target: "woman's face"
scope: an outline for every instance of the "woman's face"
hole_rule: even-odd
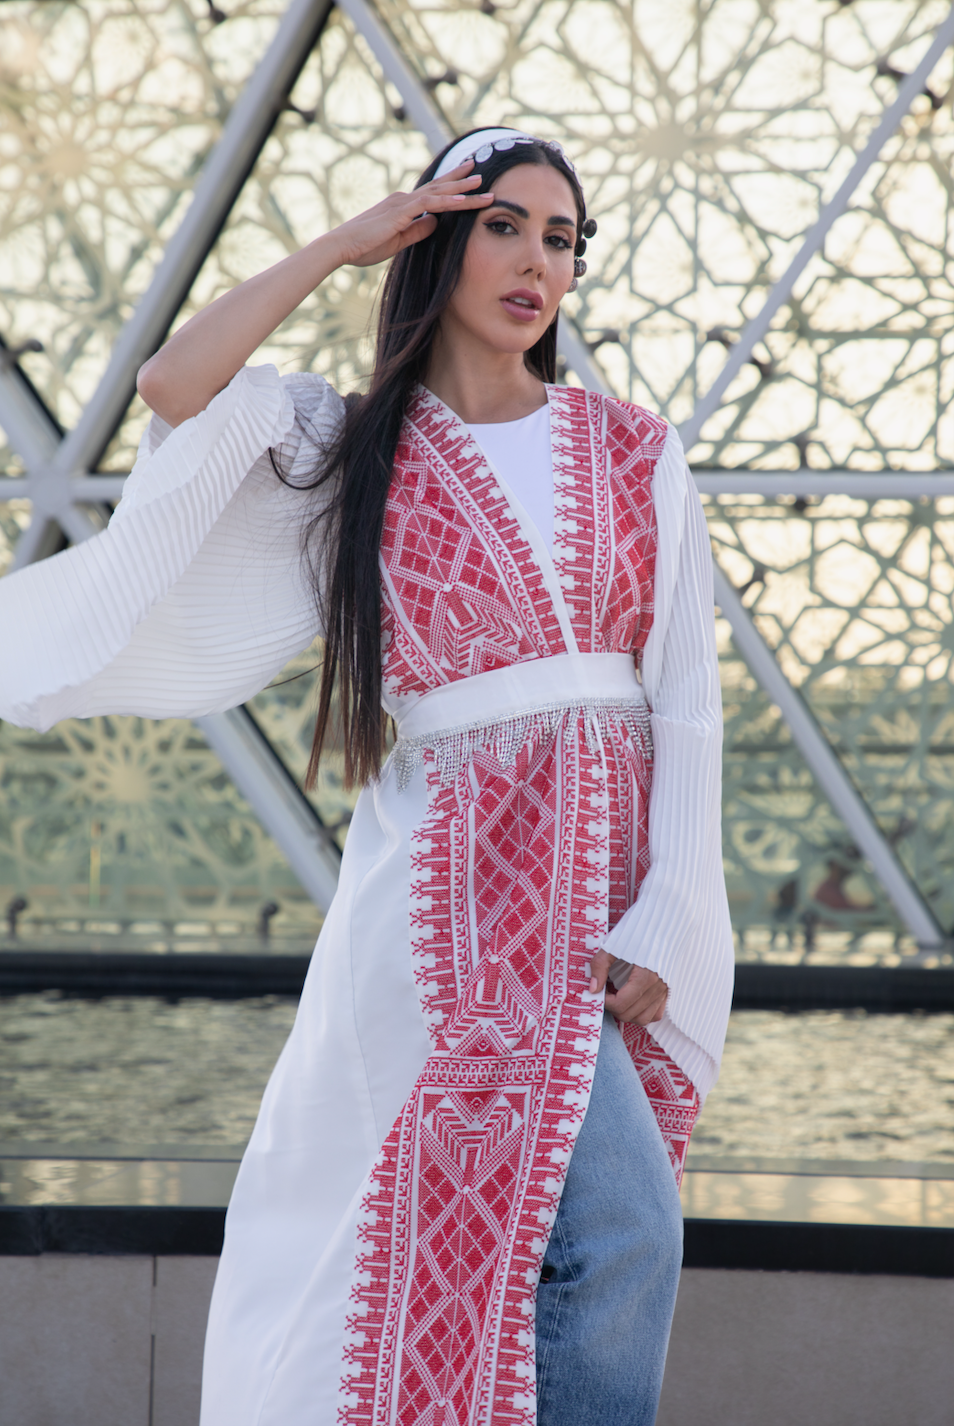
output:
[[[567,180],[551,165],[522,164],[506,170],[493,186],[495,203],[478,212],[468,244],[459,283],[441,319],[442,334],[451,339],[456,331],[498,351],[521,354],[534,345],[548,328],[573,279],[574,247],[577,239],[575,197]]]

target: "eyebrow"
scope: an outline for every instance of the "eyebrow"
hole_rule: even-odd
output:
[[[511,211],[526,221],[530,216],[529,211],[520,205],[506,200],[496,199],[491,207],[501,207]],[[547,226],[554,225],[563,226],[576,230],[576,220],[562,215],[553,215],[547,221]]]

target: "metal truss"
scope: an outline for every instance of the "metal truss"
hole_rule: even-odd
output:
[[[944,944],[944,932],[878,825],[800,694],[789,682],[732,584],[714,561],[715,597],[732,629],[735,642],[756,678],[779,708],[803,757],[870,863],[899,914],[923,950]],[[680,432],[687,449],[693,445],[759,341],[765,337],[776,314],[789,301],[796,281],[820,247],[836,219],[844,212],[852,194],[925,85],[933,69],[954,38],[954,4],[919,63],[901,85],[895,101],[889,105],[834,197],[825,205],[789,267],[770,292],[759,314],[748,324],[730,351],[725,366]],[[797,472],[798,490],[791,477],[763,475],[761,482],[775,481],[774,493],[831,493],[838,487],[830,477],[813,477]],[[905,476],[855,476],[856,492],[870,491],[884,481],[883,492],[905,490]],[[924,477],[909,476],[907,499],[925,494]],[[731,493],[751,489],[743,475]],[[729,491],[729,476],[719,476],[721,491]],[[843,487],[850,473],[842,472],[838,485]],[[934,486],[930,494],[948,493]]]
[[[774,285],[758,315],[750,321],[731,350],[721,372],[704,397],[698,402],[691,418],[679,430],[687,450],[696,442],[706,421],[719,406],[731,383],[751,357],[756,344],[765,337],[775,316],[791,297],[796,281],[823,243],[834,222],[845,210],[852,195],[908,111],[914,99],[924,91],[927,80],[954,37],[954,8],[953,4],[947,18],[939,25],[933,40],[915,69],[902,82],[894,102],[889,105],[834,196],[825,204],[790,265]]]
[[[44,557],[66,537],[75,542],[96,534],[121,491],[123,477],[91,474],[129,404],[136,370],[162,341],[231,209],[329,15],[333,0],[291,0],[272,44],[232,110],[220,140],[202,169],[190,206],[136,311],[121,333],[104,376],[75,428],[64,436],[17,367],[14,354],[0,350],[0,422],[26,467],[23,477],[0,480],[0,498],[25,497],[33,501],[33,522],[17,544],[17,566]],[[943,933],[798,692],[792,687],[733,586],[716,566],[716,597],[742,655],[771,700],[779,706],[803,755],[916,940],[924,949],[943,943]],[[339,854],[330,836],[249,713],[242,709],[198,721],[209,741],[318,906],[326,909],[334,890]],[[918,65],[903,82],[834,197],[823,208],[798,253],[730,352],[723,369],[681,431],[688,447],[695,440],[793,290],[794,284],[910,107],[954,35],[954,5]],[[837,493],[912,499],[954,493],[954,474],[877,474],[801,470],[790,472],[699,472],[696,483],[703,493],[813,496]],[[405,113],[435,152],[453,135],[446,119],[382,19],[366,0],[336,0],[376,57],[386,79],[399,91]],[[567,367],[590,389],[609,389],[589,346],[570,322],[561,327],[560,350]]]
[[[871,473],[848,470],[817,471],[803,468],[789,471],[695,471],[694,482],[702,495],[755,494],[770,499],[782,497],[820,498],[841,494],[869,500],[890,499],[935,499],[954,494],[954,472],[913,472]]]
[[[154,275],[151,285],[119,338],[106,371],[76,427],[63,437],[24,377],[9,360],[0,367],[0,421],[27,468],[24,477],[0,480],[0,498],[25,497],[33,501],[33,521],[18,543],[13,568],[32,562],[57,549],[61,533],[77,543],[102,530],[106,516],[97,512],[120,497],[124,477],[90,474],[130,402],[138,368],[161,343],[217,236],[331,10],[331,0],[292,0],[273,42],[231,112],[221,138],[202,171],[189,208]],[[317,905],[326,909],[334,892],[341,853],[250,715],[242,708],[198,720],[206,737]]]

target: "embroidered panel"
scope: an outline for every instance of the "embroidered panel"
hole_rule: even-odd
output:
[[[575,388],[549,386],[555,493],[555,528],[554,561],[578,646],[583,653],[631,650],[640,654],[651,626],[656,531],[651,492],[652,474],[666,440],[668,426],[662,418],[620,401]]]
[[[450,788],[441,789],[435,772],[431,811],[413,839],[412,940],[436,1049],[385,1148],[364,1208],[363,1235],[382,1249],[380,1224],[392,1222],[387,1280],[380,1260],[354,1289],[352,1403],[343,1409],[342,1420],[420,1426],[440,1418],[448,1426],[511,1422],[533,1426],[535,1390],[532,1320],[536,1285],[567,1162],[588,1100],[600,1031],[601,1001],[585,993],[586,969],[607,924],[609,893],[609,792],[605,759],[591,755],[576,721],[570,721],[551,739],[521,752],[514,770],[504,770],[490,754],[478,754]]]
[[[597,720],[572,707],[528,723],[523,739],[474,741],[451,763],[424,746],[429,810],[411,838],[410,932],[415,975],[434,1051],[379,1157],[362,1206],[340,1412],[343,1426],[530,1426],[535,1419],[534,1307],[537,1281],[572,1148],[589,1099],[603,1007],[587,990],[589,960],[630,904],[648,867],[648,807],[652,749],[625,713],[606,707]],[[427,392],[414,402],[402,436],[382,546],[388,691],[422,693],[447,681],[566,651],[553,599],[502,490],[462,424]],[[650,483],[666,425],[622,404],[556,388],[551,390],[558,519],[554,557],[579,648],[596,652],[639,651],[651,625],[655,540]],[[627,1040],[674,1154],[689,1120],[674,1066],[638,1036]]]
[[[625,1043],[636,1067],[660,1128],[676,1177],[677,1185],[681,1184],[690,1137],[701,1107],[695,1087],[644,1027],[625,1023],[621,1028]]]
[[[613,505],[614,557],[614,578],[611,596],[602,615],[601,631],[606,649],[632,648],[640,658],[651,627],[653,614],[653,582],[657,544],[657,534],[651,487],[653,471],[665,444],[669,428],[659,415],[611,398],[606,401],[606,437]]]
[[[381,563],[385,587],[384,676],[389,694],[422,693],[442,683],[566,650],[559,622],[539,568],[504,495],[480,451],[459,419],[426,391],[411,404],[399,444],[382,541]]]

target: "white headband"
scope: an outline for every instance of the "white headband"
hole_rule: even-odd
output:
[[[554,141],[541,140],[523,132],[508,128],[489,128],[466,136],[451,148],[441,161],[434,176],[438,180],[469,158],[474,158],[477,163],[486,161],[494,150],[507,150],[519,143],[536,143],[552,149],[559,153],[570,169],[574,171],[561,146]]]

